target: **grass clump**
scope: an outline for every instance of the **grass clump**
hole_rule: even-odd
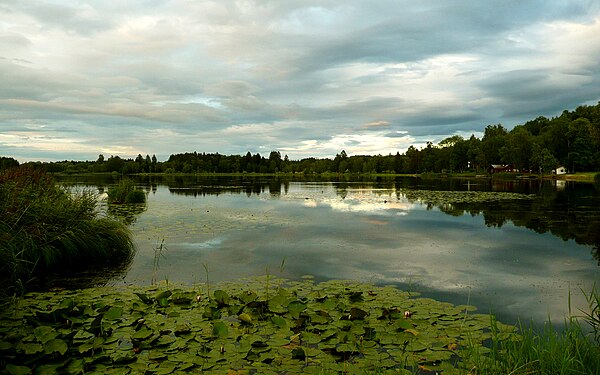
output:
[[[140,203],[145,203],[146,199],[146,195],[142,190],[136,189],[135,183],[129,179],[125,179],[120,181],[118,185],[108,190],[109,203],[121,204]]]
[[[0,287],[11,294],[25,289],[25,284],[32,279],[46,273],[64,270],[85,268],[91,264],[108,260],[121,261],[132,258],[134,248],[128,228],[123,224],[107,217],[100,217],[96,209],[96,195],[89,193],[74,194],[56,185],[50,176],[44,172],[31,168],[22,167],[0,172]]]
[[[595,286],[590,295],[585,295],[589,302],[590,312],[584,312],[583,319],[591,328],[591,336],[587,334],[579,321],[576,317],[570,317],[566,322],[564,331],[556,331],[550,321],[546,323],[541,331],[537,331],[530,327],[519,326],[518,335],[507,336],[499,331],[493,316],[491,327],[492,332],[491,347],[485,348],[475,345],[468,349],[466,358],[470,364],[470,374],[566,374],[600,374],[600,347],[598,343],[598,305],[600,297]]]

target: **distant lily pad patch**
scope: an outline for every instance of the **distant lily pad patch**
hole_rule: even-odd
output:
[[[451,203],[478,203],[513,200],[530,200],[535,198],[536,194],[525,194],[509,192],[483,191],[447,191],[423,190],[401,189],[401,193],[410,201],[416,201],[427,204],[437,205]]]
[[[400,291],[395,288],[345,281],[314,282],[310,279],[291,281],[270,277],[259,277],[232,283],[194,287],[163,285],[148,287],[102,288],[29,294],[0,308],[0,372],[12,374],[45,373],[128,373],[165,374],[187,372],[250,374],[288,374],[301,372],[324,374],[377,372],[382,373],[462,373],[467,366],[461,355],[461,348],[477,346],[485,353],[483,342],[491,337],[489,328],[492,317],[473,313],[473,306],[455,306]],[[514,335],[514,327],[497,323],[497,327],[509,335]]]

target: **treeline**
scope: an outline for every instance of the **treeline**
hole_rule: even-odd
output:
[[[484,173],[490,171],[492,165],[509,165],[511,169],[522,172],[549,173],[558,166],[564,166],[571,172],[600,170],[600,102],[594,106],[581,106],[573,111],[564,110],[561,115],[551,119],[542,116],[515,127],[509,131],[500,124],[487,126],[481,139],[473,135],[467,139],[457,135],[449,137],[436,144],[428,142],[426,147],[419,149],[411,145],[406,152],[387,155],[365,155],[349,156],[343,150],[333,158],[307,158],[300,160],[290,160],[287,155],[283,156],[277,151],[270,152],[268,156],[248,152],[244,155],[222,155],[218,153],[200,153],[196,152],[171,155],[167,161],[159,162],[155,157],[138,155],[135,159],[125,159],[113,155],[106,159],[101,154],[96,161],[69,161],[41,163],[49,172],[74,173],[95,172],[114,172],[126,174],[145,173],[356,173],[457,173],[470,171]],[[0,159],[0,169],[17,161],[6,157]]]

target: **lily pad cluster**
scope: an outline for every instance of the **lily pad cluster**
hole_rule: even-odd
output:
[[[395,288],[343,281],[314,282],[308,278],[299,282],[270,277],[261,277],[216,286],[180,287],[165,285],[151,287],[105,288],[27,294],[12,305],[3,305],[0,315],[0,371],[8,374],[49,373],[130,373],[167,374],[187,371],[242,374],[335,373],[361,373],[375,371],[382,373],[457,373],[466,367],[461,355],[461,348],[475,345],[484,353],[483,342],[490,337],[490,315],[473,314],[473,306],[455,306],[400,291]],[[514,327],[497,324],[503,331],[512,332]]]
[[[527,194],[507,192],[479,191],[447,191],[423,190],[401,189],[401,194],[407,199],[412,202],[417,201],[421,203],[435,205],[441,205],[451,203],[479,203],[512,200],[528,200],[536,198],[536,194]]]

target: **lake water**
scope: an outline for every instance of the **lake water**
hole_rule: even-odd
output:
[[[382,284],[393,284],[402,289],[456,304],[473,304],[483,313],[493,312],[504,323],[527,322],[541,323],[549,317],[560,326],[567,312],[570,291],[573,311],[587,306],[580,289],[589,291],[594,283],[600,284],[599,252],[600,238],[600,193],[590,184],[543,181],[492,182],[487,179],[459,179],[429,180],[406,178],[330,182],[306,177],[299,180],[252,178],[147,177],[135,180],[148,194],[147,204],[130,211],[108,206],[108,212],[120,215],[130,222],[138,252],[128,268],[100,281],[110,285],[149,284],[156,280],[194,284],[205,283],[207,269],[210,283],[267,274],[293,279],[312,274],[316,280],[349,279]],[[115,181],[107,177],[79,177],[62,179],[63,184],[104,192]],[[519,193],[509,199],[500,193]]]

